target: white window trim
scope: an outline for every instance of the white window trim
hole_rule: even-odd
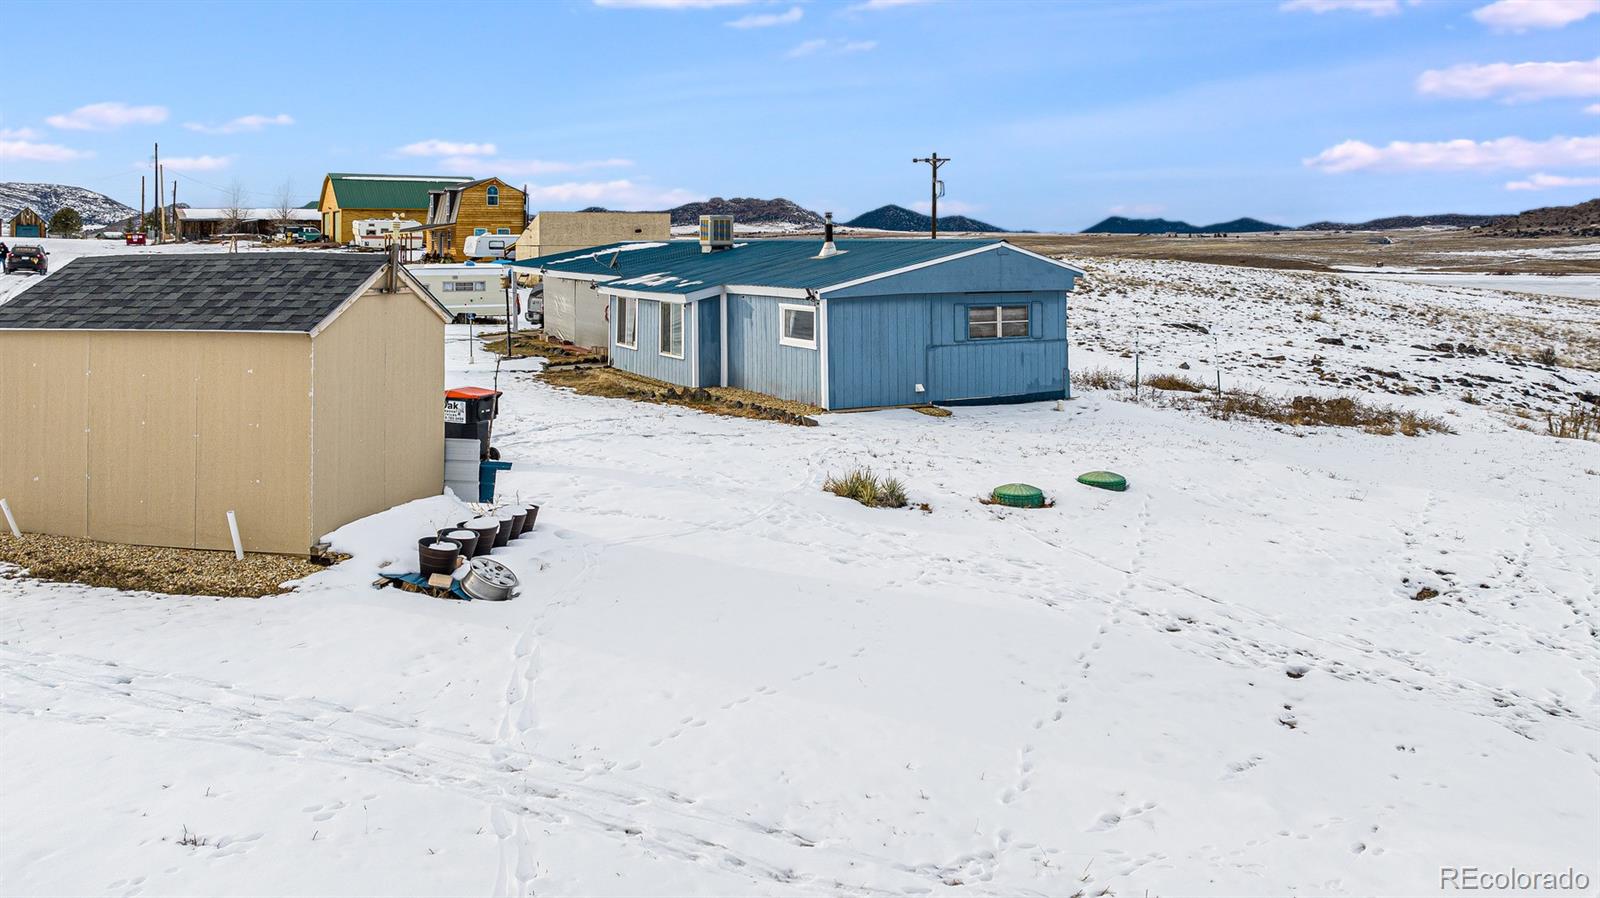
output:
[[[968,341],[1008,340],[1019,340],[1029,338],[1032,332],[1032,303],[1019,303],[1013,302],[992,305],[982,304],[971,304],[966,307],[967,311],[966,321]],[[975,309],[992,309],[995,314],[995,322],[996,334],[991,337],[974,337],[971,333],[972,322],[970,313]],[[1027,324],[1027,332],[1021,335],[1004,335],[1004,325],[1020,323],[1016,321],[1004,321],[1004,308],[1023,308],[1026,312],[1026,316],[1021,323]]]
[[[658,354],[663,357],[683,360],[686,356],[684,351],[688,343],[687,323],[688,319],[686,304],[658,303]],[[669,306],[677,308],[681,317],[680,332],[680,352],[675,354],[661,348],[662,336],[665,319],[665,311]]]
[[[818,314],[818,307],[810,304],[779,303],[779,341],[781,345],[814,350],[818,348],[817,334]],[[808,312],[813,315],[813,338],[808,340],[786,337],[784,326],[785,313],[790,310]]]
[[[618,297],[619,306],[628,310],[623,313],[632,324],[634,343],[623,343],[620,337],[615,338],[617,347],[637,351],[637,345],[638,330],[637,323],[638,299],[631,297]],[[613,331],[617,330],[616,325],[620,322],[612,322]]]

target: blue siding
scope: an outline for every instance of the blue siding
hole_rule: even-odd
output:
[[[773,297],[729,293],[728,298],[728,331],[729,385],[767,394],[788,400],[819,404],[820,350],[780,345],[780,307],[782,303],[806,304],[804,300],[783,300]]]
[[[828,301],[829,390],[832,409],[971,400],[995,400],[1064,392],[1066,355],[1065,323],[1066,293],[1049,291],[1003,293],[954,292],[866,296]],[[966,337],[967,309],[971,305],[1029,304],[1030,336],[969,342]]]
[[[721,382],[720,315],[721,304],[719,299],[711,299],[697,303],[698,314],[697,318],[700,378],[699,385],[703,387],[718,386]]]
[[[1071,291],[1075,277],[1072,271],[1005,247],[967,257],[940,263],[842,290],[826,292],[827,299],[884,295],[977,292],[1018,292]]]
[[[659,353],[659,311],[661,303],[641,298],[638,302],[637,349],[631,349],[617,344],[614,323],[610,329],[611,365],[622,370],[683,386],[697,386],[692,375],[694,329],[692,315],[686,313],[684,323],[684,359],[678,359]],[[618,315],[617,305],[627,300],[617,297],[611,297],[611,322],[616,322]]]

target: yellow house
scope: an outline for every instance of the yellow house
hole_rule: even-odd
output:
[[[499,258],[503,250],[511,247],[525,225],[525,193],[497,178],[491,177],[430,191],[426,222],[423,227],[425,257],[441,261],[457,261]],[[503,245],[492,250],[485,246],[469,246],[469,237],[504,236]]]
[[[396,216],[420,225],[427,221],[431,191],[459,186],[474,181],[467,177],[383,175],[377,174],[329,173],[325,178],[318,204],[323,234],[341,244],[350,243],[355,239],[352,223],[363,219],[378,219],[389,220]]]

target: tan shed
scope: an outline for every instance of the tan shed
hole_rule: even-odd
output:
[[[208,549],[231,549],[227,512],[235,511],[245,550],[301,555],[343,523],[443,490],[444,310],[399,266],[392,274],[384,256],[276,252],[79,258],[0,307],[0,490],[23,530],[122,543]]]
[[[12,238],[42,238],[48,236],[48,230],[47,223],[44,218],[29,207],[22,207],[9,221],[9,230]]]

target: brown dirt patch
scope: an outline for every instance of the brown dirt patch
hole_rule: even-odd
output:
[[[605,352],[564,342],[549,339],[538,333],[524,331],[513,333],[511,344],[511,357],[541,357],[553,364],[572,364],[602,362],[606,360]],[[478,334],[482,347],[501,356],[506,355],[505,331]]]
[[[242,562],[235,559],[231,551],[209,551],[113,544],[77,538],[27,533],[19,539],[8,534],[0,535],[0,562],[26,569],[26,576],[42,580],[179,595],[258,597],[288,592],[282,583],[304,577],[324,568],[301,557],[248,553]]]
[[[772,421],[799,426],[816,426],[813,416],[823,410],[808,404],[788,401],[736,388],[685,388],[605,367],[545,369],[537,376],[551,385],[572,389],[581,394],[688,407],[708,413]]]

